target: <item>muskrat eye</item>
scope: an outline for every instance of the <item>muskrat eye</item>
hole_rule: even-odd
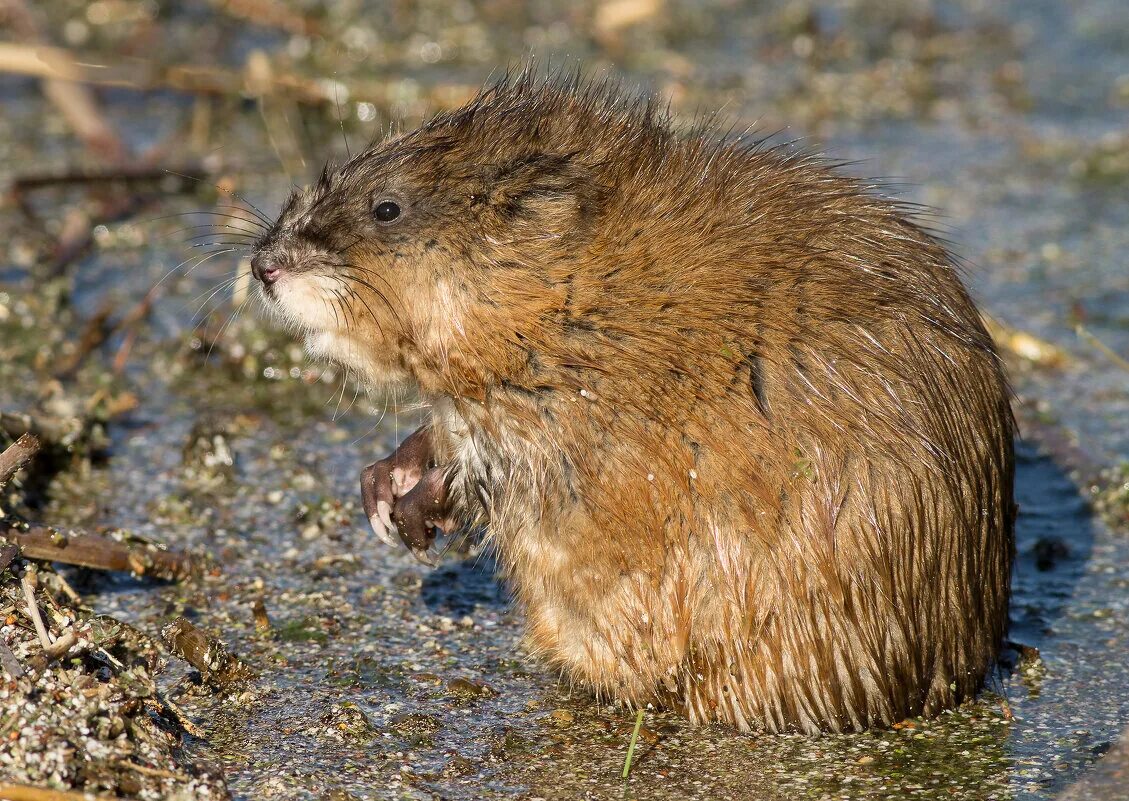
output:
[[[399,217],[401,213],[401,209],[398,203],[391,200],[383,200],[374,208],[374,215],[377,220],[381,222],[389,222],[393,221]]]

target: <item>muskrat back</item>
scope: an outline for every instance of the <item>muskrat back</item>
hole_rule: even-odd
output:
[[[409,384],[430,403],[431,421],[399,451],[367,469],[361,486],[375,531],[428,560],[434,527],[481,525],[527,616],[527,641],[534,652],[599,693],[636,705],[654,702],[680,708],[694,721],[722,720],[747,730],[854,730],[944,710],[975,693],[995,658],[1006,625],[1013,538],[1013,422],[999,360],[948,251],[900,206],[810,155],[721,136],[707,126],[680,134],[652,99],[632,99],[613,86],[537,78],[527,72],[490,87],[462,109],[439,115],[420,129],[374,145],[290,199],[253,258],[268,306],[303,335],[311,354],[342,362],[372,385]]]

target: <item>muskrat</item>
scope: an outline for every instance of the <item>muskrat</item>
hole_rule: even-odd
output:
[[[723,721],[746,731],[851,731],[942,711],[975,694],[993,663],[1006,626],[1013,541],[1013,421],[999,360],[949,251],[902,205],[811,154],[720,134],[709,122],[681,133],[654,98],[635,97],[611,84],[537,77],[527,70],[491,85],[463,107],[369,148],[290,198],[255,248],[252,265],[268,307],[303,336],[309,354],[342,363],[370,386],[411,386],[430,407],[429,422],[361,476],[364,505],[376,534],[429,562],[436,528],[481,527],[526,616],[528,645],[564,675],[631,706],[653,703],[676,708],[696,722]]]

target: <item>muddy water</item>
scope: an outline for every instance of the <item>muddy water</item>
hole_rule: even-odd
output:
[[[260,670],[260,679],[242,696],[220,699],[198,690],[178,666],[165,675],[166,687],[208,734],[191,747],[222,764],[239,798],[690,798],[1052,798],[1107,752],[1129,718],[1129,538],[1091,515],[1083,488],[1033,440],[1021,445],[1017,482],[1020,505],[1012,637],[1043,657],[997,676],[981,701],[948,715],[888,732],[821,738],[735,736],[721,729],[691,729],[672,717],[650,714],[630,782],[618,779],[632,722],[625,713],[562,685],[518,648],[521,620],[483,558],[450,556],[432,572],[366,534],[356,501],[356,473],[418,424],[420,412],[365,400],[292,353],[285,339],[244,313],[210,356],[186,346],[200,296],[232,272],[231,256],[220,256],[174,282],[133,358],[128,380],[142,404],[112,428],[112,458],[89,474],[60,477],[46,513],[59,522],[115,522],[174,545],[208,550],[223,564],[222,576],[195,587],[159,586],[100,576],[76,576],[94,606],[153,630],[179,613],[218,633]],[[588,16],[550,3],[519,11],[508,4],[407,5],[392,18],[341,23],[353,43],[384,37],[362,60],[312,49],[303,64],[321,74],[411,76],[419,83],[474,82],[528,48],[580,56],[671,94],[679,111],[722,107],[735,118],[809,137],[861,174],[895,176],[903,197],[945,210],[935,221],[969,258],[969,282],[991,315],[1062,348],[1068,358],[1059,369],[1016,368],[1014,383],[1035,432],[1063,432],[1094,465],[1129,461],[1129,376],[1075,330],[1079,325],[1120,354],[1129,354],[1129,21],[1120,1],[1080,3],[914,3],[895,13],[864,3],[671,5],[671,15],[617,35],[587,25]],[[110,224],[76,272],[76,319],[90,315],[108,295],[129,304],[188,254],[172,221]],[[28,83],[1,83],[6,174],[28,163],[62,164],[78,155]],[[106,110],[142,146],[162,139],[191,113],[179,96],[109,92]],[[258,113],[220,106],[213,141],[232,162],[255,163],[272,150]],[[9,254],[0,264],[0,288],[9,307],[42,287],[27,261],[19,221],[6,214]],[[276,32],[217,22],[217,57],[240,64],[249,45],[303,51]],[[0,407],[30,404],[43,381],[30,356],[4,367]],[[274,165],[244,181],[255,203],[273,210],[290,181]],[[194,18],[171,14],[163,22],[170,58],[191,57]],[[27,355],[59,333],[29,311],[27,327],[5,322],[5,336],[26,338]],[[314,152],[336,152],[342,146],[325,124],[305,131]],[[201,207],[204,193],[194,199],[171,198],[148,218]],[[273,632],[257,633],[249,608],[259,598],[267,605]],[[232,455],[232,466],[205,464],[218,436]],[[423,62],[431,41],[458,54],[434,67]],[[223,291],[210,301],[216,326],[233,311]],[[388,109],[371,124],[350,123],[346,132],[360,140]],[[412,84],[404,84],[402,114],[414,114]],[[50,4],[60,23],[72,7]]]

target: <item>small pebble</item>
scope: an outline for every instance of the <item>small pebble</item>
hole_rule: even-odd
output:
[[[575,718],[573,713],[564,709],[556,709],[549,713],[549,720],[552,725],[559,727],[566,727],[573,723]]]

